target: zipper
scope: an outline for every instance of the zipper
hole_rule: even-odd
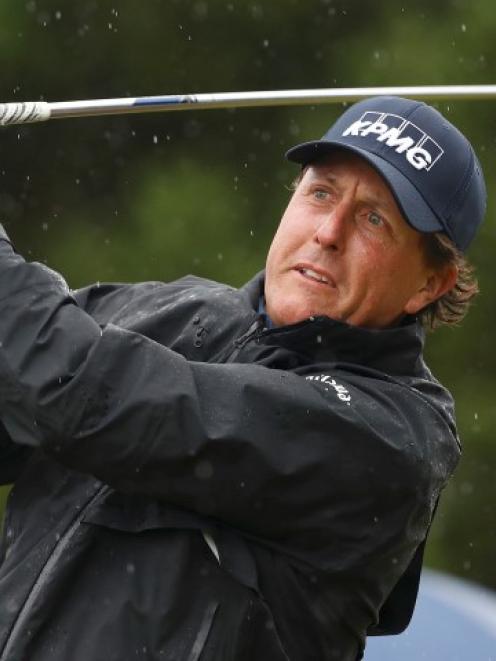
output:
[[[234,362],[237,358],[243,347],[250,341],[254,339],[258,340],[261,336],[278,335],[282,335],[293,332],[311,325],[316,321],[321,320],[321,317],[313,317],[288,325],[269,328],[265,328],[261,316],[257,315],[256,319],[251,323],[247,331],[239,337],[233,341],[234,349],[230,351],[222,351],[210,358],[208,362],[217,363],[227,363]]]
[[[295,331],[313,324],[319,318],[312,317],[293,324],[284,326],[269,328],[264,327],[260,315],[256,320],[252,323],[246,332],[234,341],[234,350],[225,357],[225,362],[234,362],[245,345],[250,341],[254,339],[258,340],[261,336],[276,335]],[[217,359],[222,358],[219,355]]]
[[[250,326],[246,332],[241,336],[234,341],[234,349],[231,353],[226,356],[225,362],[234,362],[238,356],[244,346],[252,339],[260,337],[264,331],[261,321],[259,316]]]
[[[8,661],[8,657],[26,622],[35,601],[60,558],[68,546],[78,529],[82,520],[90,508],[99,500],[111,490],[107,485],[103,485],[80,512],[53,549],[38,577],[32,587],[14,623],[3,650],[0,657],[0,661]]]

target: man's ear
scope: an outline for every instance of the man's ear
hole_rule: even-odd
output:
[[[458,275],[458,270],[456,266],[452,264],[448,264],[440,269],[434,270],[428,274],[424,283],[407,302],[404,308],[404,313],[412,315],[416,314],[422,309],[440,298],[454,287],[456,283]]]

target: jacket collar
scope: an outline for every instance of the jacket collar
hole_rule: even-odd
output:
[[[391,375],[425,376],[426,368],[422,356],[425,339],[425,333],[419,321],[413,317],[409,317],[401,325],[385,329],[371,329],[354,326],[323,316],[319,316],[291,325],[279,327],[264,332],[267,340],[271,339],[278,344],[305,354],[315,361],[353,364],[362,367],[378,369]],[[263,293],[265,272],[261,271],[240,290],[241,295],[247,298],[253,310],[257,311],[260,297]]]

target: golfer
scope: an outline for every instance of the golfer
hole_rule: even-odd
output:
[[[438,499],[457,463],[460,452],[451,396],[434,378],[423,361],[424,329],[460,321],[478,286],[463,255],[483,218],[486,198],[482,172],[470,143],[435,109],[417,101],[378,96],[350,107],[321,139],[291,148],[287,158],[301,165],[293,193],[269,251],[265,270],[241,289],[191,276],[169,283],[97,285],[73,293],[60,275],[17,254],[4,231],[0,239],[0,474],[2,483],[15,483],[8,503],[0,569],[0,661],[354,661],[362,658],[367,635],[400,632],[408,623],[415,601],[423,547]]]

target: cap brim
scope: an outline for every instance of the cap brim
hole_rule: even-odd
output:
[[[421,232],[428,233],[440,231],[447,232],[428,204],[408,178],[384,159],[377,155],[353,146],[334,141],[325,141],[319,140],[303,143],[291,149],[285,154],[288,160],[305,165],[310,163],[338,149],[345,150],[357,154],[369,163],[386,181],[402,213],[409,224],[415,229]]]

